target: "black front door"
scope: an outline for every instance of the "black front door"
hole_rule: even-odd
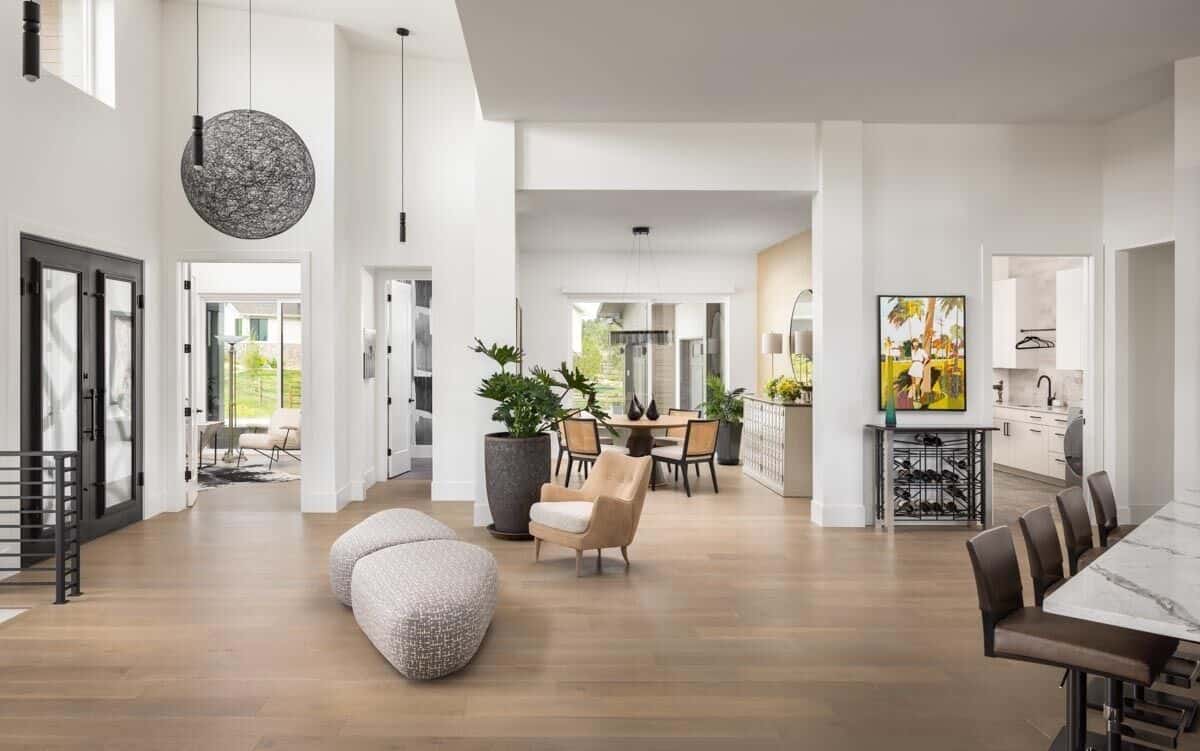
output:
[[[142,333],[143,273],[142,262],[30,236],[21,236],[22,345],[21,388],[23,451],[76,450],[80,453],[81,507],[80,530],[83,541],[95,538],[142,519]],[[22,537],[22,548],[28,552],[44,549],[44,542],[33,536],[43,532],[35,529]]]

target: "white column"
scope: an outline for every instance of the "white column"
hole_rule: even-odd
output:
[[[865,458],[863,425],[872,405],[871,364],[866,276],[863,241],[863,127],[861,122],[823,122],[818,125],[818,192],[813,205],[814,366],[814,483],[811,519],[821,526],[863,526],[866,522]]]
[[[1200,498],[1200,411],[1200,299],[1195,292],[1200,280],[1200,57],[1175,62],[1174,184],[1175,270],[1175,400],[1174,481],[1176,499],[1195,501]]]
[[[480,117],[476,123],[476,160],[474,270],[474,335],[489,344],[493,342],[516,344],[515,305],[517,293],[515,219],[515,123],[486,121]],[[476,470],[474,520],[477,527],[491,522],[483,479],[483,434],[503,429],[489,418],[495,404],[474,396],[473,391],[462,396],[472,403],[475,430],[468,440],[474,441]],[[494,364],[477,355],[474,369],[476,381],[494,370]],[[447,344],[466,347],[469,342]]]

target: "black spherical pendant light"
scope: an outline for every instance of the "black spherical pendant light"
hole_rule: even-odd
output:
[[[180,168],[182,186],[191,206],[206,223],[224,234],[243,239],[264,239],[280,234],[295,225],[307,212],[315,191],[315,170],[311,154],[301,137],[283,121],[252,106],[252,55],[250,56],[250,107],[227,111],[201,122],[198,115],[194,126],[200,126],[184,147]],[[253,15],[250,6],[250,44],[252,52]]]
[[[253,110],[232,110],[210,117],[204,124],[205,155],[203,169],[196,169],[193,164],[193,146],[191,138],[182,155],[180,170],[184,192],[196,213],[217,231],[242,239],[264,239],[280,234],[295,225],[308,210],[315,190],[315,171],[311,156],[302,139],[284,122],[267,113]]]

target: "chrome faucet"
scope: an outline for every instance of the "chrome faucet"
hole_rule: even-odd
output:
[[[1046,406],[1052,406],[1053,400],[1053,396],[1051,392],[1052,386],[1052,381],[1047,375],[1041,375],[1038,380],[1035,387],[1035,390],[1040,387],[1042,380],[1046,381],[1047,385]]]

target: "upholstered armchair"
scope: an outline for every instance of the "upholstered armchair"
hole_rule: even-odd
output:
[[[535,563],[539,558],[542,541],[549,542],[576,550],[576,576],[581,575],[583,550],[597,549],[597,572],[601,571],[601,551],[605,548],[619,547],[627,567],[629,562],[627,549],[636,533],[649,483],[652,464],[650,457],[633,458],[616,452],[601,452],[597,458],[587,480],[579,490],[548,483],[542,486],[540,502],[531,506],[529,530],[535,539]]]

